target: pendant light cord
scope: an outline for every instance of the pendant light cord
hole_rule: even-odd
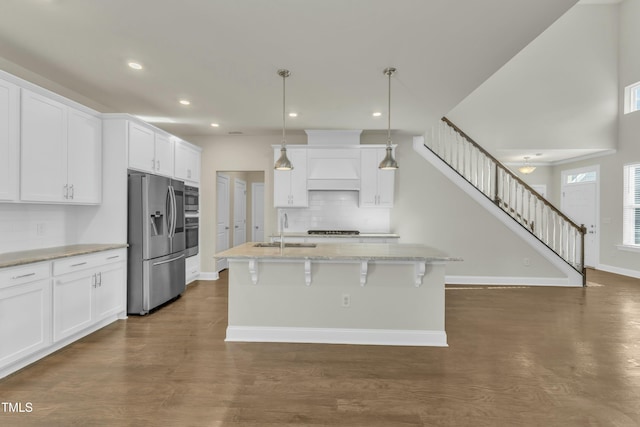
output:
[[[388,74],[388,135],[387,146],[390,146],[391,144],[390,128],[391,122],[391,76],[393,72],[391,69],[388,69],[387,76]]]
[[[283,147],[286,143],[285,130],[286,126],[285,117],[285,101],[286,95],[285,97],[286,91],[286,83],[285,85],[286,77],[286,73],[283,72],[281,75],[282,75],[283,83],[283,100],[282,105],[283,105],[282,109],[283,113],[283,126],[282,143]]]

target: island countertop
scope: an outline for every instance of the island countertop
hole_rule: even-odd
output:
[[[425,245],[415,244],[360,243],[342,243],[338,244],[326,243],[318,243],[313,247],[286,247],[282,250],[279,246],[271,247],[258,247],[256,242],[249,242],[215,254],[215,258],[223,258],[240,260],[247,259],[282,260],[282,259],[297,260],[364,260],[405,261],[438,262],[462,261],[462,258],[452,257],[439,250]]]

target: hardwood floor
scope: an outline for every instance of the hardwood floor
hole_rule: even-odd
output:
[[[640,426],[640,280],[590,270],[588,288],[497,287],[449,287],[446,293],[448,348],[286,344],[225,343],[227,291],[225,274],[219,281],[191,284],[182,298],[148,316],[119,321],[0,381],[0,402],[32,403],[31,413],[9,413],[0,407],[0,426],[122,426],[127,425],[180,426],[284,426],[319,425],[386,426]]]

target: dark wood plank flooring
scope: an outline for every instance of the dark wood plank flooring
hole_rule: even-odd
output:
[[[0,426],[314,426],[640,426],[640,281],[592,270],[587,277],[592,286],[583,289],[531,287],[510,288],[476,287],[449,287],[446,294],[446,320],[449,348],[434,348],[292,344],[225,343],[227,296],[226,274],[216,282],[195,282],[178,301],[148,316],[119,321],[0,381],[0,402],[32,403],[32,413],[8,413],[0,406]]]

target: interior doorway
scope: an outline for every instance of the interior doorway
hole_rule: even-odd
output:
[[[587,230],[585,237],[585,266],[597,268],[599,257],[599,190],[599,165],[584,168],[562,171],[561,176],[562,181],[561,188],[561,211],[579,225],[584,224]]]
[[[217,214],[218,236],[216,243],[216,252],[220,252],[230,247],[245,243],[248,237],[255,241],[254,230],[257,225],[263,236],[258,241],[264,241],[264,216],[265,204],[264,183],[265,171],[218,171],[217,176],[217,203],[216,210]],[[219,260],[217,265],[218,271],[227,268],[226,260]],[[261,193],[254,195],[254,191]]]
[[[259,183],[257,182],[252,184],[252,232],[251,239],[255,242],[261,242],[265,241],[264,230],[264,182]]]
[[[230,224],[229,226],[230,188],[230,177],[222,173],[216,173],[216,180],[217,197],[216,204],[216,252],[220,252],[229,248]],[[216,267],[218,272],[223,270],[228,267],[226,259],[217,259],[216,262],[217,263]]]

